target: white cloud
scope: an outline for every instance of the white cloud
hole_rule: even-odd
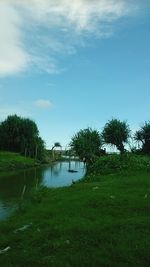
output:
[[[0,4],[0,75],[14,74],[14,73],[22,71],[26,68],[29,62],[29,56],[27,52],[23,47],[23,42],[22,33],[20,28],[23,22],[20,16],[13,6],[7,3],[8,2],[1,1]]]
[[[26,7],[29,11],[33,19],[41,23],[46,23],[50,27],[56,26],[61,27],[67,31],[69,25],[73,27],[78,31],[86,30],[88,31],[93,30],[99,21],[106,21],[110,22],[125,15],[129,12],[129,1],[119,0],[78,0],[72,0],[74,1],[66,0],[38,0],[40,1],[34,0],[30,0],[25,3]]]
[[[32,66],[48,72],[49,73],[58,73],[58,64],[57,57],[63,54],[74,54],[78,45],[82,44],[84,37],[90,34],[96,35],[98,38],[105,37],[109,37],[113,32],[112,23],[125,16],[133,14],[135,9],[138,5],[136,0],[131,1],[127,0],[61,0],[1,0],[0,3],[0,75],[3,76],[17,73],[25,70]]]
[[[52,103],[48,100],[40,99],[38,101],[37,99],[34,103],[35,106],[42,109],[47,109],[52,107]]]

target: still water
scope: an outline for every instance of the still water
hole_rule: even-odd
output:
[[[82,178],[85,174],[85,168],[83,163],[78,161],[71,161],[71,169],[78,172],[68,172],[69,166],[69,162],[59,162],[51,166],[47,166],[29,169],[21,171],[5,173],[0,173],[0,220],[6,219],[18,206],[18,204],[20,201],[23,190],[24,188],[25,190],[24,198],[28,198],[32,189],[40,186],[53,187],[57,187],[68,186],[72,184],[72,181],[76,181]]]

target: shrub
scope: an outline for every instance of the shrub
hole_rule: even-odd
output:
[[[135,171],[146,170],[150,170],[150,157],[142,156],[138,155],[134,155],[130,153],[125,153],[127,154],[121,155],[114,154],[105,156],[98,158],[96,158],[94,162],[88,169],[88,173],[99,174],[109,174],[121,172]]]

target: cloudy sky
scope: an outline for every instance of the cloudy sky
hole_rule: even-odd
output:
[[[113,117],[128,121],[132,129],[137,129],[142,122],[150,119],[149,113],[150,93],[150,0],[144,0],[39,0],[0,0],[0,120],[4,119],[11,114],[16,114],[34,119],[38,126],[42,137],[46,142],[48,148],[57,140],[64,146],[68,144],[72,135],[81,128],[92,127],[101,130],[106,122]]]

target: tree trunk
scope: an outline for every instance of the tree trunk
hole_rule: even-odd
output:
[[[117,147],[120,152],[120,154],[123,154],[125,151],[123,143],[119,144],[121,145],[117,145],[119,146]]]

